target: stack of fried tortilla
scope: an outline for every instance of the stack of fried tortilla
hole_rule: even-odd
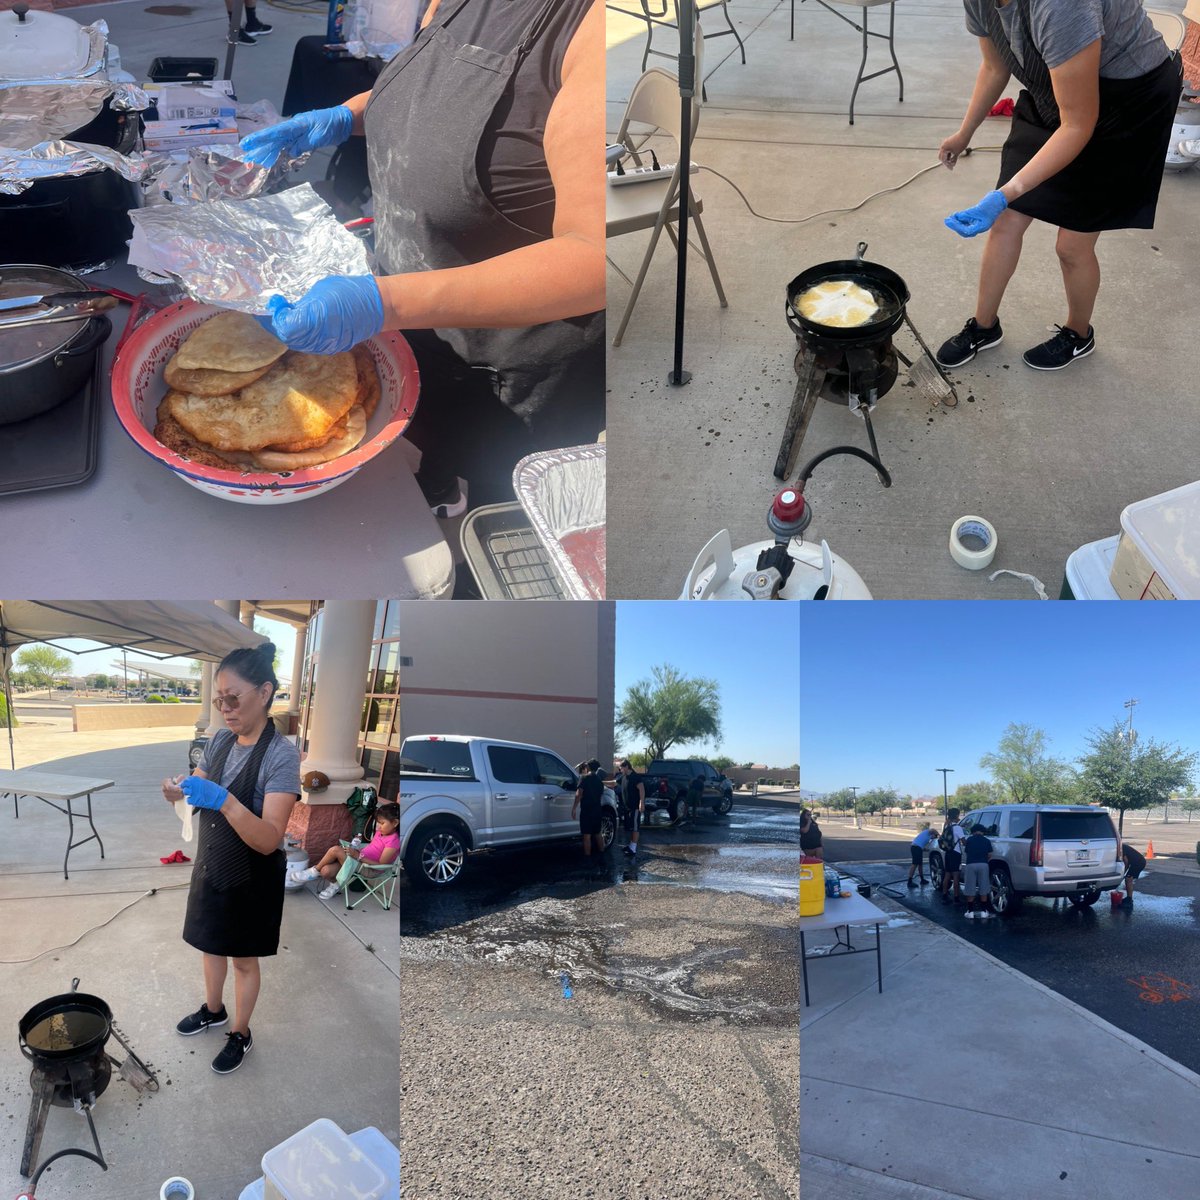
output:
[[[380,398],[380,382],[371,354],[362,344],[339,354],[321,355],[291,351],[248,314],[225,310],[200,325],[182,344],[163,372],[169,390],[158,408],[154,436],[167,447],[198,464],[236,470],[254,470],[283,473],[319,465],[352,451],[366,435],[366,426]]]

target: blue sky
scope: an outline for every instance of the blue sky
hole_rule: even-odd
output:
[[[1200,679],[1200,618],[1188,602],[990,602],[816,604],[803,606],[801,658],[801,780],[803,788],[820,793],[846,786],[895,786],[902,794],[941,795],[940,767],[954,768],[948,787],[987,778],[978,765],[1010,722],[1033,724],[1048,733],[1050,754],[1071,761],[1084,751],[1087,731],[1125,715],[1124,700],[1135,697],[1134,726],[1144,735],[1200,751],[1197,692]]]
[[[688,675],[715,678],[720,684],[724,736],[718,748],[710,744],[672,748],[671,754],[711,756],[722,752],[738,762],[752,761],[774,766],[790,765],[798,760],[798,704],[799,605],[783,602],[677,602],[630,601],[618,603],[616,622],[616,697],[618,708],[631,684],[649,676],[652,666],[667,663]],[[632,739],[622,748],[629,751],[643,748]]]

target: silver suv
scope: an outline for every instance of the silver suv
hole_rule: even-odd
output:
[[[994,806],[968,813],[958,822],[969,834],[976,823],[993,844],[993,857],[990,862],[991,898],[995,911],[1002,914],[1015,910],[1024,896],[1065,897],[1079,907],[1094,905],[1104,891],[1116,887],[1124,876],[1124,865],[1118,854],[1118,833],[1107,810],[1092,807],[1021,804]],[[929,855],[932,880],[940,889],[944,875],[943,853],[935,844]]]

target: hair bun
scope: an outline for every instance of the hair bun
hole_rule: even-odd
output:
[[[259,654],[269,663],[273,662],[277,651],[276,646],[270,642],[265,642],[256,647],[256,652]]]

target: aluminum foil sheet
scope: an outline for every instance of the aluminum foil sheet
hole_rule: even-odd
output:
[[[146,206],[165,203],[180,205],[211,202],[224,199],[243,200],[263,195],[285,176],[291,164],[279,164],[269,169],[243,159],[237,146],[223,144],[147,156],[150,165],[142,180],[143,196]]]
[[[186,205],[161,205],[131,212],[134,232],[128,260],[148,282],[176,282],[196,301],[255,314],[265,313],[267,300],[277,293],[294,302],[319,280],[329,275],[366,274],[370,271],[364,243],[346,231],[308,183],[280,193],[245,200]]]
[[[142,182],[153,165],[153,157],[138,153],[126,156],[107,147],[58,140],[41,143],[23,151],[0,145],[0,194],[17,195],[26,190],[38,179],[82,175],[109,168],[131,181]]]
[[[596,444],[538,453],[523,458],[515,467],[513,479],[515,493],[572,599],[602,599],[605,595],[606,553],[605,445]]]

